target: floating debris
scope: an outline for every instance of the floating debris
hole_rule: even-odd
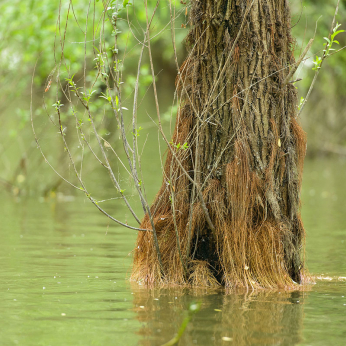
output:
[[[221,338],[223,339],[221,340],[226,341],[233,341],[233,338],[227,337],[226,336]]]

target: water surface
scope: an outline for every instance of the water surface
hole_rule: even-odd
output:
[[[129,283],[127,279],[131,264],[131,253],[137,233],[118,227],[110,222],[81,196],[73,198],[28,199],[16,200],[2,192],[0,198],[0,345],[160,345],[172,338],[183,320],[184,312],[192,301],[201,301],[202,307],[187,328],[179,345],[345,345],[346,335],[346,280],[341,279],[346,276],[346,204],[345,163],[333,160],[307,162],[305,166],[303,197],[303,218],[307,233],[307,262],[311,273],[323,277],[307,292],[257,292],[225,294],[223,290],[216,291],[179,289],[149,290]],[[115,204],[113,215],[123,220],[131,217],[120,204]],[[154,195],[156,186],[148,193]]]

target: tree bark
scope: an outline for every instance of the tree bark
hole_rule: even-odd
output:
[[[163,183],[151,208],[162,257],[163,273],[160,268],[155,251],[152,232],[139,232],[135,251],[132,279],[150,284],[161,283],[200,286],[214,286],[219,284],[229,287],[286,287],[301,283],[304,265],[303,250],[305,235],[300,215],[300,188],[306,145],[305,134],[297,121],[297,95],[295,87],[289,83],[284,85],[285,78],[294,64],[294,41],[290,33],[290,12],[287,0],[191,0],[190,22],[191,30],[186,39],[189,53],[176,79],[176,86],[181,98],[175,130],[165,164]],[[143,219],[141,228],[152,229],[147,214]],[[206,220],[210,217],[213,227]]]

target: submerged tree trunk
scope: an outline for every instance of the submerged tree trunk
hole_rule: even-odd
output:
[[[300,185],[306,146],[305,135],[297,121],[297,98],[295,86],[283,83],[295,61],[293,56],[294,42],[290,33],[290,14],[287,0],[191,0],[190,20],[192,28],[187,38],[189,53],[178,74],[176,85],[181,97],[175,130],[166,161],[162,186],[151,208],[160,251],[161,265],[155,249],[153,232],[139,232],[135,251],[132,279],[146,283],[190,284],[194,286],[212,286],[220,284],[229,287],[288,287],[301,282],[304,260],[303,256],[304,230],[300,216]],[[152,229],[148,214],[142,221],[142,228]]]

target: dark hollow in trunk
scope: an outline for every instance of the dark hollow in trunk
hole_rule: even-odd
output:
[[[153,232],[139,232],[134,257],[134,265],[131,279],[149,284],[171,284],[201,286],[250,287],[265,287],[272,288],[289,287],[301,282],[304,262],[303,253],[305,234],[300,215],[300,188],[306,145],[305,133],[297,122],[297,94],[294,85],[283,83],[295,61],[293,56],[294,42],[290,33],[290,12],[287,0],[203,0],[192,0],[190,14],[191,30],[187,37],[189,53],[176,79],[176,86],[181,98],[175,130],[165,164],[163,183],[151,207],[161,255],[161,267],[155,249]],[[152,229],[148,214],[142,221],[142,228]],[[184,169],[194,182],[186,176]]]

